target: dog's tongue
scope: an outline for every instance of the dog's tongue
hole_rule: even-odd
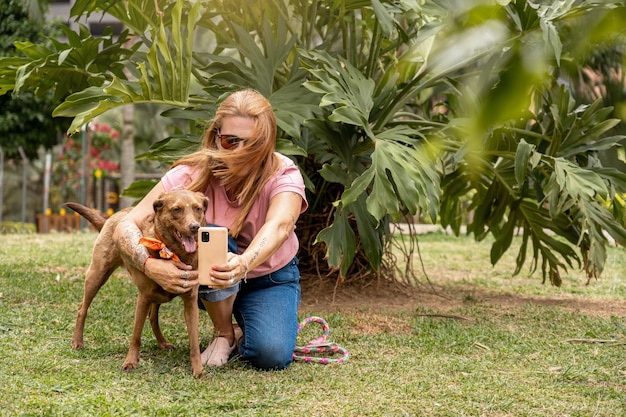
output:
[[[196,247],[197,245],[196,240],[192,237],[187,237],[183,236],[182,238],[182,242],[187,253],[191,253],[196,251]]]

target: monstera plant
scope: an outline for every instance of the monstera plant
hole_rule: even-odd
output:
[[[596,153],[620,146],[621,137],[610,133],[617,122],[600,102],[576,103],[559,77],[562,62],[578,63],[585,51],[605,41],[624,42],[618,35],[626,12],[621,1],[578,1],[534,3],[529,1],[377,0],[315,1],[307,0],[262,0],[239,2],[220,0],[175,1],[143,0],[77,0],[72,13],[77,17],[102,9],[124,23],[128,30],[115,40],[111,35],[95,39],[85,30],[67,34],[68,43],[56,42],[54,51],[18,41],[24,57],[4,62],[0,74],[0,92],[53,88],[66,98],[53,115],[73,117],[72,131],[114,107],[142,102],[159,103],[169,108],[164,115],[190,121],[188,131],[155,144],[149,152],[139,156],[168,163],[197,146],[200,130],[226,92],[252,86],[269,98],[276,112],[279,129],[278,149],[298,161],[309,191],[310,208],[297,225],[302,241],[301,262],[317,272],[336,271],[339,278],[372,273],[394,274],[388,263],[394,223],[418,214],[460,233],[462,222],[477,239],[493,236],[491,259],[495,264],[510,247],[514,234],[523,240],[517,256],[517,273],[530,258],[531,271],[540,268],[544,278],[559,286],[562,270],[580,266],[592,277],[601,273],[605,259],[606,233],[622,245],[626,244],[622,206],[614,197],[626,191],[625,173],[601,165]],[[62,80],[64,74],[72,75],[72,82],[51,83],[51,74]],[[475,214],[467,221],[467,209]]]

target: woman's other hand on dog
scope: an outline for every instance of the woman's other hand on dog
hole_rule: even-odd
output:
[[[199,284],[198,279],[198,274],[197,270],[193,270],[191,266],[183,263],[170,260],[166,260],[155,258],[150,258],[146,261],[145,268],[145,273],[165,290],[174,294],[182,294],[187,292]]]

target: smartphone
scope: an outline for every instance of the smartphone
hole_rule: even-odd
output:
[[[217,227],[205,226],[198,229],[198,263],[199,283],[202,285],[211,285],[210,272],[213,265],[227,263],[228,241],[228,229],[224,227]]]

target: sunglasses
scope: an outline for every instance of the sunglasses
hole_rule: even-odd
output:
[[[221,147],[226,150],[237,147],[239,143],[246,140],[235,135],[230,135],[222,134],[219,128],[215,130],[215,135]]]

